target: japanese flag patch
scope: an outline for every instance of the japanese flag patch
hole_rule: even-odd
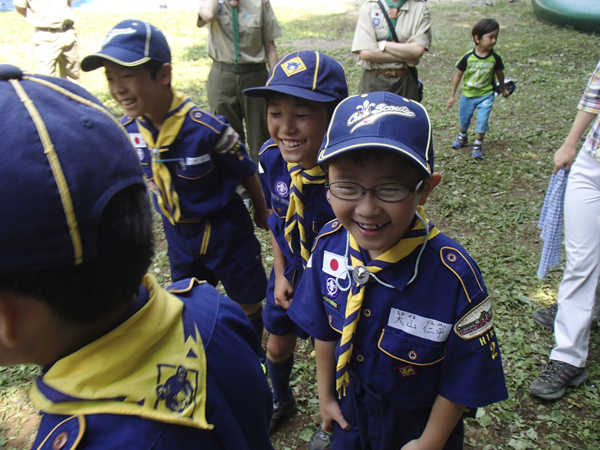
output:
[[[383,28],[383,14],[381,10],[377,9],[373,9],[372,11],[371,9],[371,17],[373,25],[376,28]]]
[[[130,140],[132,144],[135,148],[145,148],[148,146],[147,145],[141,134],[142,133],[129,133]]]
[[[343,255],[338,255],[332,252],[324,251],[323,260],[323,264],[322,271],[327,274],[340,279],[345,279],[347,275],[347,271],[346,266]]]

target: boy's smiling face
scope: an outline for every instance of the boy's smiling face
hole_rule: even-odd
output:
[[[423,205],[441,177],[438,172],[426,178],[418,169],[408,162],[398,163],[400,157],[386,157],[382,151],[382,157],[358,163],[347,157],[343,157],[331,164],[328,172],[329,184],[340,181],[356,183],[369,190],[381,184],[394,183],[402,184],[412,189],[424,178],[423,187],[416,192],[410,194],[405,200],[398,202],[385,202],[375,198],[372,191],[366,192],[364,196],[357,200],[344,200],[331,196],[331,205],[336,216],[342,224],[352,235],[360,246],[367,251],[371,259],[376,258],[395,245],[409,229],[418,205]]]
[[[160,69],[155,80],[151,76],[150,71],[141,66],[127,67],[106,60],[104,64],[106,76],[112,97],[117,101],[127,115],[133,118],[147,115],[152,121],[156,120],[161,122],[170,105],[170,99],[165,110],[165,93],[171,92],[165,89],[169,84],[171,77],[170,65],[166,64]]]
[[[281,95],[269,99],[267,109],[267,123],[270,135],[280,150],[283,158],[286,162],[300,164],[307,170],[317,165],[317,155],[328,126],[329,118],[328,112],[324,103],[301,99],[287,95]]]

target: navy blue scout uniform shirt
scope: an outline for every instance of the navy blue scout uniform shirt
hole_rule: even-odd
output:
[[[292,243],[293,249],[293,254],[285,238],[285,220],[289,205],[289,197],[291,181],[287,165],[273,139],[269,139],[263,146],[259,155],[259,173],[267,207],[273,210],[273,214],[269,215],[268,224],[276,240],[286,259],[284,274],[293,287],[304,270],[299,240],[299,232],[294,230]],[[304,221],[306,230],[307,242],[311,246],[321,227],[335,217],[328,199],[328,194],[323,184],[308,184],[303,186]]]
[[[507,395],[498,345],[494,332],[491,304],[478,267],[461,246],[442,233],[429,241],[420,261],[418,277],[409,285],[405,285],[413,275],[415,263],[420,247],[404,259],[377,274],[382,281],[395,287],[391,289],[371,280],[367,286],[353,343],[353,350],[349,369],[350,379],[363,384],[370,391],[381,395],[399,409],[431,407],[438,394],[463,406],[478,407],[506,399]],[[347,242],[346,231],[337,219],[324,226],[315,243],[310,262],[298,287],[288,314],[307,333],[322,341],[335,341],[341,338],[348,293],[339,289],[335,282],[336,277],[343,288],[350,283],[344,260]]]
[[[192,449],[222,450],[227,449],[254,450],[272,449],[266,427],[272,411],[272,396],[253,349],[256,345],[256,336],[241,309],[208,284],[191,284],[189,279],[172,284],[168,289],[174,291],[184,304],[184,315],[191,324],[196,326],[201,336],[206,357],[206,420],[215,427],[211,431],[146,419],[136,416],[109,414],[97,414],[70,416],[44,413],[33,448],[37,450],[72,449],[100,450],[113,449],[157,450]],[[149,299],[149,293],[145,286],[140,286],[140,293],[131,314],[133,316],[146,305]],[[77,400],[55,391],[53,402]],[[155,332],[147,328],[138,330],[140,334]],[[231,348],[237,349],[235,358],[231,357]],[[43,378],[37,383],[44,388]],[[243,377],[248,383],[239,383]],[[151,337],[147,341],[156,344]]]
[[[160,159],[173,160],[165,163],[171,174],[174,190],[178,193],[181,209],[181,222],[191,219],[206,217],[224,208],[236,195],[236,189],[241,179],[250,178],[256,171],[256,164],[250,159],[244,146],[223,116],[215,116],[195,106],[189,112],[176,139],[169,149],[160,153]],[[130,136],[132,143],[136,149],[149,184],[149,188],[157,195],[157,189],[154,185],[150,151],[138,130],[138,121],[126,116],[122,122]],[[146,118],[142,123],[152,131],[155,139],[158,133]],[[156,210],[160,212],[155,199]]]

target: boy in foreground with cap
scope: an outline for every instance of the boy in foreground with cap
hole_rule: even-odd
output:
[[[259,171],[267,202],[272,211],[269,218],[274,256],[274,263],[268,286],[265,308],[263,314],[266,328],[270,333],[267,345],[267,363],[274,393],[274,410],[270,428],[272,433],[281,419],[292,411],[296,402],[288,383],[293,366],[297,336],[305,339],[309,336],[287,317],[287,310],[294,297],[294,290],[302,276],[312,243],[322,226],[334,217],[324,188],[325,175],[317,164],[317,155],[335,106],[349,94],[343,68],[335,59],[315,51],[298,51],[283,57],[270,73],[266,86],[244,90],[245,96],[265,97],[267,122],[271,138],[262,146],[259,157]],[[328,436],[322,435],[326,446]]]
[[[221,281],[229,297],[240,305],[254,327],[260,344],[263,333],[262,308],[267,282],[261,258],[261,246],[254,234],[254,227],[244,204],[236,189],[241,180],[254,205],[254,218],[257,225],[266,229],[268,215],[256,169],[238,135],[223,116],[215,116],[195,106],[189,98],[171,87],[172,73],[170,49],[163,33],[149,23],[138,20],[125,20],[116,25],[108,34],[100,51],[83,59],[82,70],[89,71],[104,66],[111,94],[127,114],[122,121],[137,152],[154,198],[155,208],[161,215],[167,241],[172,281],[193,277],[205,280],[214,285]],[[258,345],[257,354],[263,355],[262,346]]]
[[[256,338],[241,309],[206,283],[190,278],[163,290],[152,275],[145,275],[153,254],[151,210],[139,161],[125,131],[103,105],[83,89],[63,79],[40,76],[24,76],[17,67],[1,65],[0,74],[0,128],[7,151],[0,152],[0,188],[12,194],[2,197],[0,212],[0,365],[34,363],[45,367],[29,393],[33,402],[44,413],[33,449],[49,449],[257,449],[271,448],[266,424],[271,415],[271,393],[255,354]]]
[[[423,206],[442,176],[434,170],[431,124],[426,110],[418,103],[388,92],[377,92],[348,98],[337,106],[317,159],[327,174],[331,204],[337,218],[322,228],[288,314],[298,325],[315,338],[319,399],[324,429],[333,426],[333,449],[463,449],[463,424],[461,419],[466,407],[477,407],[504,400],[507,396],[497,339],[494,334],[492,304],[476,264],[459,244],[444,235],[427,219]]]

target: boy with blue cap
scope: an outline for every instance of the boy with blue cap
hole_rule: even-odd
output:
[[[125,20],[116,25],[108,34],[100,51],[83,59],[82,70],[89,71],[104,66],[111,94],[127,114],[122,121],[135,147],[154,198],[155,208],[161,215],[167,241],[172,281],[193,277],[205,280],[214,285],[221,281],[229,297],[240,305],[253,325],[260,343],[263,334],[262,305],[267,282],[261,258],[261,246],[254,234],[254,226],[236,189],[241,180],[254,205],[254,218],[257,225],[266,229],[268,215],[256,169],[238,135],[223,116],[215,116],[195,106],[188,97],[171,87],[171,54],[166,38],[162,32],[147,22],[136,20]],[[262,357],[262,346],[256,352]]]
[[[274,258],[263,316],[266,328],[270,333],[267,345],[267,364],[274,391],[274,412],[270,430],[274,430],[280,420],[292,411],[295,405],[295,398],[288,384],[293,366],[296,337],[309,337],[287,317],[287,310],[294,297],[294,290],[302,276],[313,240],[322,226],[334,217],[324,187],[325,175],[317,164],[317,155],[334,107],[349,94],[343,68],[335,59],[315,51],[298,51],[283,57],[273,69],[265,86],[245,90],[244,95],[265,98],[267,106],[267,124],[272,138],[262,146],[259,157],[259,171],[268,206],[272,211],[268,221],[271,230]]]
[[[443,234],[427,219],[423,206],[442,176],[435,171],[431,123],[427,112],[419,103],[388,92],[376,92],[348,98],[337,107],[319,153],[318,161],[326,173],[332,207],[337,218],[322,228],[288,314],[303,329],[315,338],[319,399],[324,429],[333,428],[333,449],[463,449],[463,416],[466,407],[477,407],[506,399],[507,395],[497,339],[494,333],[492,304],[477,266],[463,247]]]
[[[192,279],[183,280],[164,291],[152,275],[145,275],[153,256],[152,215],[139,159],[125,130],[102,104],[82,88],[64,79],[24,74],[14,66],[0,65],[0,127],[5,151],[0,152],[0,188],[7,193],[0,202],[0,366],[33,362],[44,367],[29,396],[44,415],[33,448],[41,450],[98,449],[270,449],[267,423],[271,415],[271,393],[255,353],[257,338],[241,309],[207,283]]]

